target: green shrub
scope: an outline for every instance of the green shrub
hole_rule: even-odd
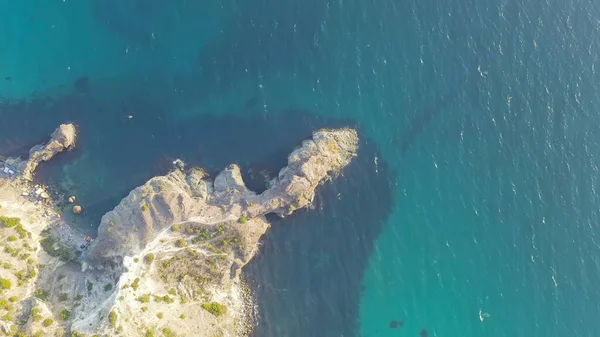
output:
[[[9,303],[8,300],[4,299],[5,298],[0,298],[0,309],[4,309],[8,307],[9,307]]]
[[[48,299],[48,292],[45,291],[40,289],[36,289],[38,290],[35,290],[35,296],[40,299],[45,301],[46,300]]]
[[[144,307],[141,307],[142,312],[146,312],[148,309],[148,307],[146,306],[142,306]]]
[[[57,257],[65,261],[75,261],[76,257],[75,250],[74,248],[65,244],[61,241],[53,234],[49,230],[45,230],[41,233],[44,238],[40,242],[42,247],[50,256]],[[55,246],[58,247],[55,250]]]
[[[187,244],[185,240],[186,239],[181,238],[175,241],[177,242],[175,243],[176,247],[185,247]]]
[[[109,314],[109,318],[110,326],[113,328],[115,328],[118,317],[116,313],[117,312],[111,311]]]
[[[37,307],[32,309],[31,314],[34,322],[41,320],[42,316],[40,314],[41,310]]]
[[[11,264],[8,262],[4,262],[3,264],[3,268],[6,269],[10,269],[12,268],[12,264]]]
[[[146,255],[145,254],[144,260],[147,264],[151,264],[154,260],[155,257],[154,254],[150,253]]]
[[[63,320],[67,320],[70,316],[71,312],[69,310],[65,309],[63,309],[60,314],[60,316]]]
[[[14,235],[10,235],[8,238],[9,243],[10,242],[18,240],[16,239],[18,238]]]
[[[170,288],[168,292],[168,293],[172,295],[176,295],[177,293],[175,288]]]
[[[155,331],[149,330],[147,330],[145,337],[154,337],[157,335],[153,332]]]
[[[183,312],[180,316],[180,319],[185,319],[186,317],[186,316]]]
[[[176,337],[176,335],[170,328],[166,327],[162,330],[162,331],[165,337]]]
[[[23,239],[27,237],[29,232],[23,228],[24,227],[20,224],[17,224],[15,228],[15,229],[19,236],[19,238]]]
[[[4,227],[13,227],[19,225],[20,225],[20,219],[15,217],[12,217],[0,216],[0,224],[1,222]]]
[[[174,298],[173,300],[169,295],[165,295],[163,298],[163,299],[166,303],[170,304],[174,302]]]
[[[150,207],[146,204],[143,204],[141,207],[141,208],[143,211],[147,211],[149,208]]]
[[[139,297],[138,296],[138,301],[139,301],[143,303],[149,303],[150,301],[150,294],[145,294],[143,295]]]
[[[243,216],[239,218],[238,221],[241,225],[242,224],[246,223],[248,219],[247,218],[246,216]]]
[[[60,302],[64,302],[64,301],[68,300],[68,294],[66,293],[61,293],[60,295],[59,293],[58,299]]]
[[[9,299],[9,301],[13,303],[18,301],[18,298],[15,296],[11,296]]]
[[[109,283],[105,284],[103,288],[105,292],[111,291],[113,289],[113,285]]]
[[[217,302],[213,302],[209,304],[207,303],[202,304],[201,307],[217,317],[223,315],[226,311],[226,307],[223,305]]]
[[[164,316],[162,312],[158,312],[160,313],[157,313],[157,317],[160,319],[163,319]]]
[[[136,278],[131,285],[131,286],[136,292],[139,287],[139,283],[140,279],[138,278]]]
[[[11,281],[7,279],[3,278],[0,277],[0,290],[2,290],[7,289],[5,290],[11,289],[12,285]]]
[[[134,262],[137,263],[139,262],[139,258],[135,257],[137,258],[134,258]]]
[[[46,318],[42,323],[43,327],[48,327],[54,323],[54,320],[50,318]]]

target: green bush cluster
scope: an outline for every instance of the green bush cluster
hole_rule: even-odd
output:
[[[217,302],[214,302],[210,303],[205,303],[200,306],[215,316],[218,317],[226,313],[226,307],[223,305]]]
[[[136,292],[139,287],[139,283],[140,279],[138,278],[136,278],[131,285],[131,286]]]
[[[48,231],[49,230],[45,230],[41,233],[44,238],[40,242],[43,248],[50,256],[57,257],[65,261],[75,261],[76,258],[75,249],[65,244],[61,241],[53,234]],[[54,249],[56,245],[58,248]]]
[[[49,295],[48,292],[41,289],[37,289],[36,291],[35,289],[35,296],[40,299],[45,301],[46,300],[47,300]]]
[[[109,318],[110,326],[113,328],[115,328],[118,317],[115,311],[111,311],[109,314]]]
[[[154,254],[150,253],[146,255],[145,254],[144,260],[147,264],[151,264],[154,260],[155,258]]]
[[[23,227],[20,223],[16,225],[15,228],[16,231],[19,236],[20,239],[23,239],[27,237],[27,236],[31,234],[26,230]]]
[[[139,301],[143,303],[149,303],[150,301],[150,294],[145,294],[143,295],[142,295],[137,298],[138,300]]]
[[[5,290],[11,289],[12,285],[11,281],[9,279],[1,278],[0,276],[0,290]]]
[[[48,327],[54,323],[54,320],[50,318],[46,318],[42,323],[43,328],[44,327]]]
[[[166,327],[162,330],[162,331],[165,337],[175,337],[177,336],[170,328]]]
[[[32,309],[31,314],[34,322],[41,320],[42,316],[40,314],[41,310],[37,307]]]
[[[0,224],[1,222],[4,227],[13,227],[19,225],[20,225],[20,219],[15,217],[12,217],[0,216]]]
[[[65,309],[63,309],[60,314],[61,319],[66,320],[70,317],[71,312],[69,310]]]

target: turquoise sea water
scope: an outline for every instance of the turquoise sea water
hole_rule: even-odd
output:
[[[0,0],[0,155],[18,155],[45,138],[61,122],[74,121],[81,130],[77,149],[42,167],[38,178],[77,195],[86,213],[75,226],[92,234],[99,218],[134,187],[167,170],[177,156],[215,171],[232,161],[241,164],[252,187],[261,188],[260,170],[274,172],[284,164],[286,154],[315,128],[346,125],[358,127],[362,140],[359,156],[340,178],[319,188],[315,207],[282,220],[275,219],[257,257],[245,270],[257,302],[257,336],[558,336],[600,336],[598,169],[600,162],[598,44],[600,9],[593,1],[445,0],[426,1],[290,0],[235,1],[143,0],[20,1]]]

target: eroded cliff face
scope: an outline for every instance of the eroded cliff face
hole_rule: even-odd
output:
[[[315,190],[320,183],[335,176],[350,162],[357,152],[358,140],[356,132],[350,129],[319,130],[289,155],[287,165],[260,195],[245,187],[238,165],[230,165],[211,180],[199,167],[186,170],[178,168],[163,176],[156,177],[134,190],[111,211],[103,216],[96,240],[75,263],[73,258],[52,261],[51,268],[41,268],[30,294],[42,286],[48,292],[45,307],[55,315],[59,328],[73,332],[103,335],[145,336],[160,332],[165,335],[192,336],[241,336],[246,332],[247,302],[239,276],[242,268],[257,252],[259,239],[269,227],[264,215],[273,213],[284,216],[311,203]],[[46,147],[32,150],[31,162],[23,166],[23,178],[28,180],[38,163],[51,157],[45,154],[72,145],[75,138],[61,126],[63,138],[54,136]],[[66,319],[58,319],[62,310],[71,312]],[[54,247],[68,249],[57,242]]]

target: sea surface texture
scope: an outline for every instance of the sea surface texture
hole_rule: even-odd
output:
[[[66,195],[76,194],[85,212],[72,225],[93,236],[101,215],[115,206],[129,191],[154,175],[167,173],[176,157],[214,172],[233,162],[240,164],[250,187],[264,189],[264,176],[273,176],[285,163],[287,154],[318,127],[353,126],[360,131],[361,145],[358,157],[339,178],[318,189],[314,206],[284,219],[275,219],[254,261],[244,269],[256,301],[256,337],[389,337],[393,336],[530,337],[600,336],[600,257],[598,176],[600,161],[600,4],[591,0],[378,0],[169,0],[0,0],[0,155],[24,155],[31,146],[44,140],[59,123],[74,122],[79,128],[78,148],[41,167],[37,179]]]

